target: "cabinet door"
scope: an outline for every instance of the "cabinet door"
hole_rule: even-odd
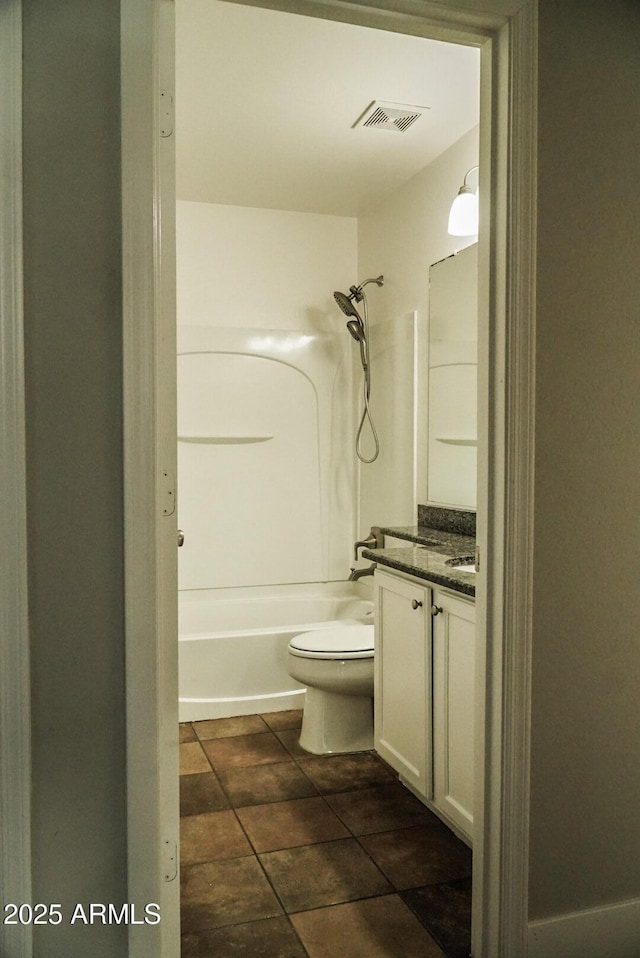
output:
[[[375,571],[376,596],[375,701],[375,732],[376,750],[420,795],[429,798],[431,794],[431,656],[430,589],[397,576]]]
[[[475,609],[473,604],[439,591],[433,591],[433,669],[434,679],[433,702],[434,764],[434,805],[471,839],[473,820],[474,759],[475,617]]]

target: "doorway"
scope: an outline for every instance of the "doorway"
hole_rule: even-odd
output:
[[[526,356],[530,289],[527,256],[531,243],[531,217],[513,217],[514,209],[531,211],[531,170],[518,162],[518,155],[529,155],[533,117],[528,105],[532,100],[532,82],[525,65],[531,62],[533,27],[527,9],[511,18],[520,29],[510,33],[500,28],[511,19],[505,16],[487,16],[482,28],[476,15],[462,16],[456,25],[435,20],[423,21],[404,13],[395,14],[392,29],[482,45],[484,77],[483,107],[488,109],[493,122],[484,135],[479,159],[491,186],[491,237],[486,219],[481,232],[481,307],[489,317],[489,303],[493,306],[484,345],[484,409],[487,456],[479,471],[484,485],[479,501],[480,534],[486,544],[483,609],[485,633],[492,636],[481,693],[484,735],[478,745],[487,774],[477,790],[485,812],[486,835],[491,822],[495,833],[504,835],[507,826],[521,838],[526,815],[520,810],[504,823],[502,778],[512,783],[524,774],[522,742],[526,742],[526,692],[515,682],[518,650],[505,659],[502,646],[505,616],[524,620],[523,634],[527,635],[526,610],[519,613],[514,599],[527,582],[528,571],[519,547],[527,533],[529,488],[526,476],[518,474],[509,492],[520,508],[514,512],[507,509],[506,470],[517,456],[529,451],[531,422],[528,417],[530,381],[525,373],[515,385],[503,375],[509,358],[521,364]],[[506,860],[503,842],[486,844],[481,836],[478,845],[474,945],[476,954],[489,954],[488,946],[511,933],[513,942],[524,934],[521,908],[525,881],[524,857],[514,864],[515,884],[500,898]],[[391,26],[387,15],[349,8],[347,18],[367,26]],[[504,729],[495,715],[502,715],[500,704],[505,684],[518,693],[508,706],[519,721]],[[516,556],[517,582],[507,584],[506,593],[491,586],[501,582],[506,553]],[[506,261],[516,258],[528,280],[515,280],[509,271],[510,299],[506,296]],[[506,400],[516,407],[515,427],[507,438],[501,427]],[[520,71],[510,83],[504,70],[514,50],[520,55]],[[519,241],[506,250],[507,223],[519,223]],[[128,340],[131,357],[140,349],[140,336]],[[152,162],[141,176],[157,180],[158,173]],[[331,14],[344,17],[348,4],[336,4]],[[498,110],[516,101],[523,110]],[[516,334],[506,342],[506,325]],[[510,185],[511,205],[503,203]],[[153,429],[154,449],[158,448],[158,433]],[[131,514],[131,529],[139,521]],[[146,315],[154,314],[153,300]],[[141,206],[130,196],[132,207]],[[159,390],[152,398],[157,405]],[[507,396],[505,381],[512,391]],[[485,701],[493,706],[485,711]],[[312,4],[308,12],[317,13]]]
[[[464,174],[478,159],[480,52],[475,48],[227,2],[190,3],[176,3],[176,132],[178,401],[178,521],[186,540],[179,554],[179,617],[188,634],[195,607],[211,615],[210,630],[218,632],[236,594],[250,605],[289,590],[332,582],[345,588],[354,541],[364,538],[369,525],[415,525],[418,503],[426,503],[424,396],[429,267],[471,241],[447,235],[447,212]],[[201,721],[180,728],[201,738],[206,759],[195,740],[182,749],[199,754],[205,770],[181,779],[181,788],[212,788],[218,770],[223,784],[232,775],[208,737],[222,733],[245,743],[269,741],[267,726],[250,740],[226,714],[255,691],[249,676],[259,650],[244,652],[245,638],[236,634],[235,662],[215,658],[216,643],[180,635],[180,716]],[[353,450],[354,422],[344,429],[358,386],[346,373],[354,356],[331,291],[384,272],[385,286],[368,297],[372,328],[373,412],[383,450],[379,461],[358,467]],[[458,941],[464,940],[468,890],[442,884],[470,878],[470,861],[451,836],[451,856],[440,872],[399,878],[399,885],[440,877],[439,892],[460,895]],[[181,856],[184,884],[183,935],[198,928],[191,901],[197,875],[215,867],[216,847],[205,853],[186,841]],[[318,807],[303,791],[274,789],[261,813],[274,817],[296,808],[300,816]],[[185,834],[227,818],[227,812],[193,800],[182,826]],[[402,836],[405,844],[443,836],[421,824]],[[242,822],[258,798],[227,796]],[[306,400],[298,370],[313,378],[318,406]],[[408,381],[416,391],[403,408],[404,431],[397,429],[402,392]],[[351,799],[375,801],[388,791],[374,784]],[[256,724],[268,705],[248,701],[243,708]],[[273,755],[273,771],[285,772],[283,751]],[[357,834],[344,839],[344,853],[359,848]],[[410,326],[410,349],[394,346]],[[221,676],[209,687],[204,689],[201,674]],[[341,495],[331,494],[333,477],[340,475]],[[406,431],[417,448],[405,449],[401,432]],[[371,579],[362,579],[360,588],[371,593]],[[240,670],[244,681],[235,686],[231,676]],[[427,841],[416,854],[429,855]],[[244,776],[260,771],[251,763]]]

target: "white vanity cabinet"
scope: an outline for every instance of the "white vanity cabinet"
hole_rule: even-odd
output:
[[[468,837],[472,837],[473,815],[474,766],[475,607],[472,602],[446,592],[434,590],[432,598],[433,710],[433,804],[448,820]]]
[[[374,702],[376,750],[420,796],[430,797],[432,784],[431,711],[431,639],[430,588],[415,581],[378,569],[375,573],[375,679]]]
[[[473,820],[474,760],[475,609],[473,601],[415,578],[378,567],[375,574],[376,620],[375,686],[375,747],[379,754],[399,773],[401,780],[459,833],[471,841]]]

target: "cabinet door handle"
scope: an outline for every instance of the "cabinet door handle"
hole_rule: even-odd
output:
[[[419,601],[415,599],[413,599],[411,603],[413,611],[414,610],[416,610],[423,605],[422,601]]]
[[[433,604],[431,607],[431,613],[434,617],[443,611],[442,607],[436,606],[438,605]]]

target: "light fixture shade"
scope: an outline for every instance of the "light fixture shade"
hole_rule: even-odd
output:
[[[454,200],[450,210],[448,226],[448,234],[455,236],[469,236],[478,234],[478,197],[469,187],[463,186]]]

